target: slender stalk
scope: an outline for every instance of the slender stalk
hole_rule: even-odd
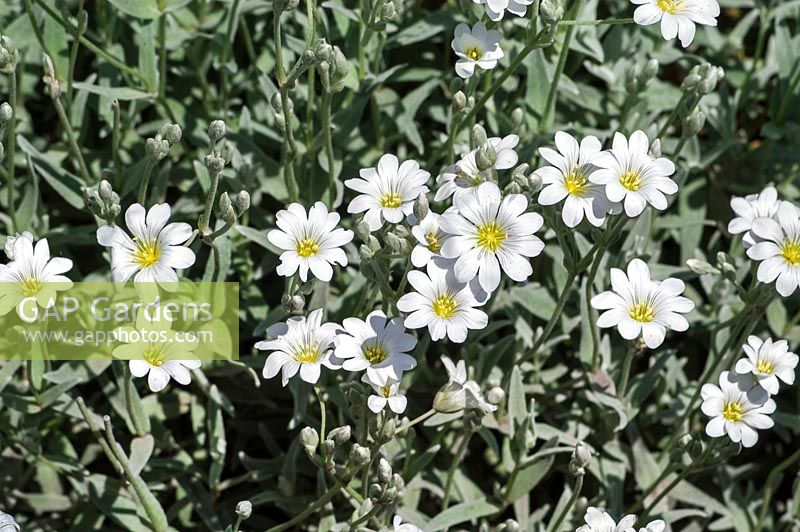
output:
[[[561,75],[565,67],[567,57],[569,53],[569,48],[574,30],[574,25],[568,25],[557,65],[552,79],[543,113],[539,125],[539,130],[541,134],[548,129],[551,116],[554,112],[555,103],[557,90]]]
[[[285,69],[283,59],[281,34],[280,29],[280,12],[273,12],[273,34],[275,50],[275,75],[279,85],[283,85],[286,79]]]
[[[140,424],[139,419],[135,412],[135,408],[133,400],[133,388],[132,375],[128,364],[125,364],[125,376],[124,374],[126,407],[128,411],[128,414],[135,431],[138,436],[143,436],[146,432]]]
[[[55,98],[53,101],[62,126],[65,131],[70,149],[78,164],[79,170],[85,184],[89,185],[95,182],[94,176],[91,173],[85,162],[80,148],[78,144],[70,122],[67,116],[60,98]]]
[[[12,224],[12,228],[15,233],[18,229],[16,216],[15,193],[15,163],[16,141],[17,98],[17,81],[16,72],[12,72],[9,76],[9,103],[12,109],[13,115],[7,126],[7,147],[6,151],[7,173],[7,198],[9,214]]]
[[[280,532],[291,528],[300,523],[324,505],[328,503],[339,491],[342,487],[342,483],[338,481],[320,497],[315,501],[305,510],[287,522],[271,528],[266,531],[268,532]]]
[[[74,70],[77,60],[77,56],[80,44],[80,38],[79,28],[75,28],[72,34],[73,38],[73,41],[70,47],[69,63],[68,68],[67,97],[69,103],[70,109],[72,109],[73,95]],[[77,12],[79,15],[83,10],[84,0],[79,0]]]
[[[517,365],[521,364],[526,361],[534,357],[544,342],[549,337],[557,322],[560,318],[567,300],[573,287],[574,282],[577,276],[575,272],[570,272],[557,302],[556,307],[550,319],[546,325],[542,333],[536,340],[533,346],[516,361]]]
[[[635,356],[640,352],[640,348],[635,344],[628,349],[624,359],[621,371],[620,378],[617,390],[617,394],[620,399],[624,398],[626,394],[632,362]]]
[[[427,419],[436,413],[435,409],[430,409],[416,418],[399,427],[395,432],[396,435],[401,433],[415,425]]]
[[[449,503],[451,490],[455,472],[463,460],[468,449],[468,445],[472,435],[471,431],[470,433],[464,435],[457,451],[455,458],[451,464],[447,476],[443,496],[441,508],[443,512],[447,508]]]
[[[759,532],[763,529],[771,499],[778,482],[778,476],[782,474],[786,469],[800,459],[800,447],[795,452],[775,467],[769,474],[766,483],[762,499],[762,503],[757,523],[754,532]]]
[[[204,209],[198,221],[198,228],[203,235],[209,227],[211,215],[217,192],[221,172],[211,172],[210,178],[211,178],[210,188],[205,201]]]
[[[675,463],[670,462],[658,476],[643,492],[636,502],[626,510],[625,514],[634,514],[641,508],[642,508],[646,499],[658,486],[662,482],[675,470]]]
[[[677,104],[674,107],[671,113],[668,118],[658,132],[655,138],[660,140],[667,133],[668,129],[678,116],[683,105],[687,101],[688,97],[686,93],[683,93]]]
[[[320,430],[319,434],[321,439],[324,440],[326,439],[326,408],[320,388],[316,385],[314,385],[314,391],[319,404],[320,410],[321,421],[320,422]]]
[[[691,468],[687,468],[687,469],[678,474],[669,485],[658,494],[651,504],[646,507],[641,518],[641,522],[646,522],[647,518],[650,514],[650,513],[663,498],[667,495],[682,481],[693,471]]]
[[[610,25],[616,25],[634,23],[634,18],[618,18],[616,19],[590,20],[563,20],[558,23],[559,27],[587,26]]]
[[[322,123],[324,138],[324,146],[328,175],[328,183],[327,188],[328,200],[328,204],[332,209],[336,194],[335,182],[336,178],[334,166],[334,158],[332,142],[331,115],[332,100],[333,96],[330,92],[326,92],[323,97],[322,110]]]
[[[119,152],[121,137],[121,126],[120,107],[119,100],[112,100],[113,118],[112,141],[112,154],[114,169],[114,183],[115,187],[121,185],[121,175],[122,171],[120,161]]]
[[[145,166],[143,172],[138,193],[138,203],[145,207],[146,207],[146,200],[148,187],[150,178],[155,165],[154,161],[148,156],[146,156]]]
[[[576,477],[575,484],[572,495],[554,522],[548,527],[547,532],[556,532],[563,521],[575,503],[580,494],[583,485],[584,475],[582,474]]]
[[[167,56],[168,54],[166,44],[166,19],[167,15],[165,11],[158,20],[158,36],[159,58],[159,82],[158,93],[161,98],[166,98],[167,62]]]

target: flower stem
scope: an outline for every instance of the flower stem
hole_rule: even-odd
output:
[[[319,403],[320,411],[320,430],[319,434],[321,439],[324,440],[326,439],[326,408],[325,403],[323,399],[322,392],[318,386],[314,384],[314,391],[317,399]]]
[[[415,425],[427,419],[436,413],[435,409],[430,409],[416,418],[399,427],[395,432],[395,435],[399,434],[410,428]]]
[[[155,165],[154,161],[148,156],[146,156],[145,164],[142,176],[138,193],[138,203],[146,208],[146,199],[149,182],[153,169]]]
[[[9,103],[12,109],[13,115],[7,126],[7,142],[8,146],[6,151],[7,165],[7,193],[9,214],[12,224],[12,229],[14,232],[18,229],[16,217],[15,194],[15,165],[16,137],[17,99],[17,81],[16,72],[12,72],[9,76]]]
[[[336,481],[337,482],[315,501],[305,510],[287,522],[268,529],[267,532],[280,532],[291,528],[300,523],[305,519],[331,500],[339,491],[342,487],[342,482]]]
[[[158,21],[158,35],[159,57],[159,82],[158,93],[161,98],[165,98],[166,94],[167,62],[166,33],[166,13],[162,13],[162,14]],[[226,49],[228,44],[227,42],[225,47]],[[223,64],[223,69],[225,68]]]
[[[323,96],[322,111],[322,123],[324,139],[324,146],[328,175],[328,184],[327,188],[328,200],[328,206],[332,209],[336,196],[336,188],[335,184],[336,178],[334,166],[334,157],[332,143],[331,116],[332,99],[333,95],[327,91]]]
[[[202,236],[204,236],[210,225],[210,220],[213,207],[217,192],[221,171],[219,172],[211,172],[210,176],[211,180],[209,191],[206,197],[206,199],[203,212],[198,220],[198,228]]]
[[[558,23],[559,27],[564,26],[568,27],[579,26],[587,26],[610,25],[616,25],[634,23],[634,18],[617,18],[615,19],[591,20],[563,20]]]
[[[620,399],[625,397],[628,385],[631,367],[633,359],[641,350],[635,343],[628,349],[624,359],[621,371],[620,379],[617,390],[617,394]]]
[[[572,495],[554,522],[548,527],[547,532],[556,532],[563,521],[573,506],[580,494],[583,485],[584,475],[583,474],[576,476],[575,484]]]
[[[646,499],[658,486],[665,479],[674,471],[675,466],[671,461],[658,476],[643,492],[636,502],[626,510],[625,514],[632,514],[637,512],[641,508],[642,508]]]
[[[132,380],[133,378],[128,364],[125,364],[125,373],[124,377],[125,387],[125,391],[124,389],[127,411],[135,432],[138,436],[142,436],[146,434],[146,432],[140,423],[139,417],[136,413],[133,398],[133,384]]]
[[[656,135],[654,139],[659,139],[663,138],[671,124],[675,121],[683,105],[687,100],[688,98],[685,92],[674,107],[671,113]]]
[[[549,124],[551,116],[554,112],[555,103],[557,90],[561,75],[565,67],[567,57],[569,53],[569,48],[574,30],[574,25],[568,25],[560,53],[558,62],[551,83],[542,117],[539,123],[539,130],[541,134],[549,129]]]
[[[91,174],[84,160],[73,131],[69,120],[67,116],[62,103],[60,97],[56,97],[53,101],[63,128],[64,128],[71,151],[78,163],[79,170],[85,184],[88,185],[94,183],[95,179]]]
[[[472,431],[463,436],[456,454],[455,458],[451,464],[447,476],[442,501],[441,509],[443,511],[447,509],[449,503],[451,490],[454,477],[456,470],[463,460],[468,448],[469,441],[472,435]]]

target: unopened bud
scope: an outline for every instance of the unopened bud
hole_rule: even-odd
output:
[[[390,465],[386,459],[381,458],[378,465],[378,479],[381,484],[388,484],[392,476],[392,469]]]
[[[319,442],[319,436],[317,431],[312,427],[305,427],[301,430],[300,437],[300,441],[304,448],[306,453],[309,457],[313,457],[315,455]]]
[[[477,147],[481,147],[487,143],[487,135],[485,129],[480,124],[476,124],[472,129],[471,134],[472,145]]]
[[[656,138],[652,142],[649,148],[649,154],[654,158],[659,158],[662,156],[661,143],[661,139]]]
[[[18,51],[14,45],[13,40],[6,36],[0,36],[0,73],[7,74],[11,74],[15,71],[19,57]]]
[[[224,222],[228,225],[234,225],[236,221],[237,217],[236,213],[232,206],[229,206],[228,209],[223,212],[223,218]]]
[[[705,114],[700,109],[695,109],[691,114],[684,119],[683,128],[684,136],[688,138],[695,136],[702,130],[705,124],[706,118]]]
[[[236,195],[235,204],[237,211],[240,216],[249,209],[251,200],[250,195],[247,191],[243,190]]]
[[[145,145],[147,156],[153,161],[159,161],[165,158],[169,152],[169,143],[163,139],[157,138],[148,138]]]
[[[322,442],[322,453],[326,456],[331,456],[336,448],[336,444],[334,440],[330,439],[327,439]]]
[[[519,532],[521,529],[519,523],[512,519],[508,519],[502,523],[498,528],[498,532],[502,531],[503,532]]]
[[[422,220],[428,215],[429,211],[429,203],[427,197],[424,193],[420,193],[414,203],[413,208],[413,213],[418,223]]]
[[[385,235],[385,241],[389,249],[393,253],[399,253],[401,250],[401,246],[402,246],[400,238],[396,235],[390,232]]]
[[[99,196],[103,201],[108,202],[112,198],[113,190],[111,184],[106,180],[101,180],[98,186],[98,192]]]
[[[225,166],[225,160],[218,156],[212,154],[208,154],[204,159],[205,165],[206,167],[212,175],[217,175],[222,172]]]
[[[251,516],[252,512],[252,504],[249,500],[245,500],[239,502],[236,507],[235,511],[238,517],[242,520],[247,520]]]
[[[496,150],[493,144],[489,142],[487,142],[479,148],[476,154],[476,165],[480,171],[486,171],[492,169],[496,162]]]
[[[223,120],[214,120],[209,124],[208,131],[208,135],[212,142],[215,142],[224,137],[227,131],[226,125]],[[280,98],[279,93],[275,93],[277,94],[279,100]]]
[[[383,22],[387,22],[391,20],[395,16],[396,12],[394,4],[390,2],[386,2],[382,7],[381,11],[381,15],[380,17]]]
[[[718,269],[714,267],[709,263],[705,261],[697,259],[689,259],[685,262],[691,271],[699,275],[714,274],[718,274],[720,273]]]
[[[350,454],[350,459],[353,464],[356,468],[361,468],[369,462],[371,458],[371,453],[369,448],[362,446],[358,444],[353,444]]]
[[[328,435],[328,438],[333,440],[337,445],[342,445],[351,439],[351,427],[348,425],[343,425],[345,426],[338,427],[331,430]]]
[[[176,144],[181,141],[182,135],[182,130],[180,126],[176,124],[165,124],[159,132],[162,138],[172,145]]]
[[[378,501],[381,497],[383,492],[383,487],[378,484],[371,484],[368,491],[369,499]]]
[[[542,0],[540,7],[540,15],[545,24],[551,25],[556,24],[561,21],[564,15],[564,10],[559,1],[557,0]]]
[[[223,192],[220,196],[219,201],[219,207],[220,211],[224,212],[228,210],[232,205],[231,201],[227,192]]]
[[[591,463],[591,452],[589,448],[584,444],[582,442],[578,442],[573,453],[573,458],[578,466],[585,468]]]
[[[528,187],[531,193],[536,193],[540,191],[543,187],[543,182],[541,176],[534,172],[529,176],[528,181]]]
[[[460,111],[466,108],[467,104],[467,99],[465,95],[462,91],[457,91],[453,96],[453,106],[455,110]]]
[[[502,387],[497,386],[490,389],[487,393],[487,398],[488,402],[494,405],[499,405],[503,403],[505,399],[506,394]]]
[[[282,297],[282,309],[288,314],[296,314],[303,310],[305,304],[305,300],[302,295],[297,294],[290,296],[287,294]]]
[[[688,93],[695,92],[699,84],[703,81],[703,77],[698,72],[693,69],[684,79],[681,85],[681,91]]]
[[[14,117],[14,113],[12,108],[10,104],[4,101],[0,106],[0,124],[6,124],[10,122]]]
[[[318,62],[316,63],[326,62],[332,57],[333,51],[333,47],[324,39],[320,38],[316,42],[313,53],[313,61]]]
[[[232,143],[228,141],[225,141],[219,153],[220,157],[224,160],[226,164],[229,164],[233,158],[234,153],[235,149]]]
[[[511,117],[512,123],[518,126],[522,124],[524,117],[524,110],[520,107],[516,107],[512,112]]]
[[[656,76],[658,72],[659,66],[658,60],[653,58],[647,61],[642,69],[642,77],[645,83]]]

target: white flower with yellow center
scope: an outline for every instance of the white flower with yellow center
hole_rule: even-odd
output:
[[[419,268],[425,267],[432,258],[439,257],[442,246],[449,236],[440,229],[438,222],[440,215],[429,210],[429,213],[411,229],[412,236],[416,239],[417,243],[413,249],[411,255],[411,261],[414,267]]]
[[[449,210],[440,217],[439,226],[451,236],[442,247],[441,255],[446,258],[455,259],[454,272],[458,282],[468,283],[477,276],[481,288],[487,292],[492,292],[499,286],[502,270],[513,280],[519,282],[526,280],[533,272],[529,259],[540,254],[545,244],[533,234],[544,224],[540,214],[524,212],[528,209],[528,200],[522,194],[511,194],[503,198],[499,188],[493,183],[484,183],[469,193],[454,199],[455,210]]]
[[[775,186],[769,185],[763,191],[758,194],[753,194],[743,197],[733,197],[730,202],[731,208],[737,216],[730,221],[728,227],[728,231],[732,234],[736,234],[745,233],[743,237],[743,244],[745,248],[751,247],[755,242],[750,232],[753,223],[756,219],[763,218],[767,218],[774,219],[781,204]]]
[[[149,389],[153,392],[158,392],[164,389],[172,378],[181,385],[188,385],[191,381],[191,371],[201,368],[201,362],[194,353],[199,344],[196,338],[181,334],[177,334],[171,330],[171,322],[165,319],[150,319],[145,311],[140,311],[137,316],[134,328],[126,326],[127,334],[119,336],[124,340],[122,344],[114,348],[113,356],[119,359],[128,360],[130,372],[136,378],[147,376]],[[131,334],[147,330],[147,335]]]
[[[589,180],[593,183],[604,185],[607,198],[612,202],[624,202],[625,213],[630,217],[635,217],[642,213],[648,203],[658,210],[666,210],[668,203],[665,195],[672,195],[678,191],[678,186],[670,177],[675,171],[675,165],[668,158],[652,158],[648,152],[650,143],[646,134],[641,131],[635,131],[628,140],[622,133],[615,133],[612,149],[595,154],[590,163],[599,168],[590,175]]]
[[[590,302],[593,307],[604,311],[597,320],[597,326],[601,328],[616,327],[623,338],[633,340],[641,336],[648,347],[654,349],[663,343],[667,329],[675,331],[684,331],[688,329],[688,320],[682,315],[693,310],[695,303],[681,295],[686,287],[680,279],[670,278],[660,282],[652,281],[648,265],[639,259],[634,259],[628,265],[627,274],[620,269],[612,268],[610,273],[612,289],[594,296]]]
[[[343,322],[344,331],[337,335],[335,353],[336,357],[343,360],[342,369],[358,372],[366,370],[366,374],[372,384],[383,386],[389,380],[400,381],[403,372],[415,368],[418,361],[408,353],[413,350],[417,342],[416,337],[406,333],[402,318],[389,318],[380,310],[371,312],[364,321],[354,317],[346,318]]]
[[[399,393],[399,388],[400,384],[398,380],[390,379],[383,384],[378,384],[370,380],[368,374],[364,374],[360,380],[369,385],[375,393],[369,396],[367,400],[368,407],[372,412],[376,414],[382,411],[388,406],[393,413],[400,414],[404,412],[407,405],[407,398]]]
[[[712,418],[706,425],[706,435],[717,438],[727,434],[733,442],[740,442],[745,447],[753,447],[758,439],[758,430],[771,428],[775,422],[768,416],[775,411],[776,405],[765,389],[759,386],[752,386],[752,378],[724,371],[719,375],[719,386],[709,383],[704,384],[701,390],[703,401],[701,409],[704,414]]]
[[[319,380],[322,365],[335,371],[341,367],[338,359],[332,356],[336,334],[341,331],[340,327],[333,323],[322,324],[323,309],[316,309],[306,317],[291,317],[284,323],[274,324],[267,329],[267,336],[272,339],[255,343],[255,349],[272,352],[266,361],[263,371],[264,378],[269,379],[282,372],[282,385],[286,386],[289,380],[298,373],[303,381],[313,384]]]
[[[619,523],[615,522],[613,518],[606,512],[600,509],[593,507],[589,507],[586,512],[584,518],[586,524],[578,528],[575,532],[635,532],[634,525],[637,518],[633,515],[627,515],[621,519]]]
[[[188,223],[178,222],[168,223],[172,211],[168,204],[155,204],[146,213],[143,206],[137,203],[129,207],[125,215],[126,226],[132,234],[133,239],[119,226],[103,226],[97,229],[97,239],[100,245],[111,248],[112,278],[113,282],[127,282],[132,276],[135,282],[179,282],[176,270],[191,267],[195,261],[195,253],[183,244],[192,236],[192,228]]]
[[[776,280],[776,289],[781,296],[786,297],[794,293],[800,283],[800,214],[795,206],[788,202],[781,202],[776,215],[777,221],[769,218],[758,218],[752,222],[751,233],[757,242],[747,250],[747,256],[756,261],[761,261],[757,271],[757,278],[760,282],[769,284]]]
[[[619,206],[609,201],[606,195],[604,186],[589,182],[589,176],[598,168],[591,164],[592,157],[601,151],[601,143],[597,137],[587,136],[580,143],[573,137],[567,133],[560,131],[555,134],[555,144],[558,151],[544,147],[538,149],[541,156],[552,165],[539,168],[535,173],[541,177],[544,187],[537,198],[540,205],[552,205],[564,201],[562,209],[562,218],[567,227],[576,227],[585,217],[594,227],[601,227],[607,214],[618,210]]]
[[[439,187],[435,196],[435,201],[442,201],[451,196],[457,197],[472,190],[483,183],[494,179],[493,172],[497,170],[504,170],[514,167],[518,161],[518,155],[515,150],[519,140],[518,135],[513,134],[502,137],[492,137],[486,140],[494,148],[496,157],[493,167],[484,171],[479,170],[476,160],[477,149],[470,151],[463,155],[457,163],[448,167],[437,177],[436,181]]]
[[[506,11],[520,17],[525,16],[527,6],[531,4],[534,0],[473,0],[473,3],[485,5],[485,11],[489,19],[493,21],[497,21],[502,20]]]
[[[360,193],[348,204],[348,213],[354,214],[364,212],[364,220],[372,232],[380,229],[385,222],[396,224],[402,222],[405,217],[412,214],[414,201],[420,194],[428,193],[427,182],[431,174],[421,169],[417,161],[409,160],[400,163],[396,155],[386,154],[380,158],[377,166],[360,170],[360,178],[345,180],[345,186]]]
[[[268,240],[277,247],[284,250],[280,257],[281,263],[275,271],[280,275],[288,277],[299,271],[300,280],[306,282],[310,270],[315,277],[326,282],[331,281],[333,274],[332,264],[347,265],[348,259],[341,247],[352,241],[354,232],[344,229],[336,228],[340,220],[339,213],[329,211],[323,202],[316,202],[309,210],[307,215],[305,208],[297,203],[290,204],[286,209],[277,213],[276,218],[277,229],[270,231],[267,236]]]
[[[763,341],[756,336],[751,335],[743,347],[746,357],[736,362],[735,371],[740,374],[752,374],[755,378],[758,385],[762,387],[771,395],[777,394],[779,390],[779,379],[789,386],[795,383],[795,369],[798,364],[798,355],[788,351],[789,346],[786,340],[773,341],[770,337]]]
[[[693,40],[696,32],[696,24],[711,26],[717,26],[717,18],[720,14],[720,7],[717,0],[630,0],[634,4],[639,6],[634,13],[634,21],[640,25],[651,25],[660,22],[662,36],[669,41],[677,36],[684,48],[689,46]]]
[[[454,38],[451,43],[451,47],[458,57],[455,67],[456,73],[462,78],[466,79],[471,77],[475,72],[476,67],[486,71],[495,68],[499,59],[505,55],[499,45],[501,38],[500,33],[494,30],[487,30],[483,23],[479,22],[471,28],[463,22],[457,26],[454,33]]]
[[[414,329],[427,327],[434,341],[447,337],[455,343],[461,343],[465,341],[469,329],[482,329],[488,324],[488,316],[476,307],[480,306],[468,284],[457,281],[452,271],[438,266],[434,260],[427,265],[427,274],[416,270],[409,272],[408,281],[415,291],[403,295],[397,302],[397,308],[401,311],[409,314],[404,321],[405,328]]]
[[[38,240],[34,248],[32,236],[28,233],[17,237],[13,245],[13,254],[14,260],[7,265],[0,265],[0,315],[4,315],[16,307],[17,313],[23,321],[28,321],[33,314],[33,310],[22,310],[21,305],[33,298],[35,305],[44,308],[49,308],[55,304],[57,292],[67,290],[72,287],[72,281],[63,274],[72,269],[73,263],[70,259],[58,257],[51,258],[47,239]]]

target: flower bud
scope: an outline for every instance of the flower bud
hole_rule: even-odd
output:
[[[377,501],[382,497],[383,491],[383,487],[378,484],[371,484],[368,491],[369,499]]]
[[[656,138],[652,142],[649,148],[649,154],[654,158],[660,158],[662,155],[661,147],[661,143],[660,139]]]
[[[465,109],[467,105],[467,100],[465,94],[461,91],[457,91],[453,96],[453,106],[456,111],[460,111]]]
[[[9,103],[3,102],[0,106],[0,124],[5,124],[9,123],[13,119],[14,115],[13,109]]]
[[[630,94],[635,94],[639,91],[640,83],[639,81],[641,72],[640,71],[640,65],[637,63],[633,63],[625,70],[625,85],[626,91]]]
[[[236,213],[232,206],[229,206],[228,209],[223,212],[223,218],[224,222],[228,225],[234,225],[236,221],[237,217]]]
[[[331,439],[325,439],[322,444],[322,453],[326,456],[331,456],[336,448],[336,442]]]
[[[391,475],[390,485],[397,489],[400,494],[405,488],[405,482],[399,474],[395,473]]]
[[[222,172],[225,166],[225,160],[217,155],[209,154],[204,158],[204,162],[206,167],[212,175],[217,175]]]
[[[251,200],[250,195],[247,191],[243,190],[236,195],[235,201],[235,205],[239,216],[240,216],[249,209]]]
[[[356,468],[360,468],[366,465],[370,461],[371,457],[371,453],[369,448],[362,446],[358,444],[353,444],[350,453],[350,459],[352,463]]]
[[[393,233],[390,232],[385,234],[385,241],[389,249],[393,253],[400,253],[402,245],[399,237]]]
[[[363,242],[368,242],[371,235],[369,224],[363,221],[356,224],[355,231],[356,236]]]
[[[476,124],[472,129],[471,134],[471,138],[473,146],[481,147],[488,142],[487,135],[485,129],[480,124]]]
[[[390,504],[394,503],[397,498],[398,494],[397,489],[393,487],[388,487],[384,492],[382,498],[386,504]]]
[[[316,41],[313,53],[314,53],[314,61],[318,63],[325,62],[329,61],[333,54],[333,48],[325,39],[321,38]]]
[[[454,413],[465,409],[466,405],[466,399],[464,390],[461,386],[453,383],[448,383],[435,395],[432,406],[435,411],[443,413]]]
[[[703,81],[703,77],[695,70],[698,67],[694,67],[683,81],[681,85],[681,90],[686,93],[695,92],[699,84]]]
[[[524,119],[524,110],[520,107],[516,107],[512,112],[511,117],[512,123],[516,126],[521,125]]]
[[[374,256],[375,252],[366,244],[362,244],[359,248],[359,256],[362,262],[365,263],[371,260]],[[362,263],[362,267],[364,266]]]
[[[689,259],[685,262],[691,271],[699,275],[714,274],[720,274],[719,270],[707,262],[702,260],[696,259]]]
[[[683,122],[683,132],[685,137],[692,137],[698,134],[703,128],[705,124],[706,118],[705,114],[700,109],[695,109],[692,113],[685,118]]]
[[[390,418],[384,423],[381,431],[379,435],[382,441],[387,441],[391,440],[394,436],[396,431],[396,422],[394,418]]]
[[[300,435],[300,440],[308,457],[312,457],[315,455],[319,442],[319,436],[317,431],[312,427],[306,427],[302,428]]]
[[[334,441],[338,445],[342,445],[351,439],[351,427],[348,425],[343,425],[345,426],[338,427],[331,430],[328,435],[328,438]]]
[[[169,149],[169,143],[163,139],[155,138],[148,138],[145,145],[147,156],[153,161],[159,161],[163,159],[168,155]]]
[[[18,52],[14,44],[12,39],[6,36],[0,36],[0,72],[4,74],[11,74],[15,72],[19,56]]]
[[[288,314],[296,314],[302,311],[304,307],[305,303],[305,298],[301,295],[297,294],[290,296],[287,294],[282,297],[282,309]]]
[[[249,500],[245,500],[239,502],[236,507],[235,511],[238,517],[242,520],[247,520],[251,516],[252,512],[252,504]]]
[[[541,177],[535,172],[528,177],[528,187],[531,193],[536,193],[540,191],[543,187],[543,182]]]
[[[490,389],[487,393],[487,398],[488,402],[494,405],[499,405],[503,403],[506,395],[504,389],[498,386]]]
[[[113,192],[111,184],[106,180],[101,180],[98,186],[98,194],[101,199],[105,202],[107,202],[111,199]]]
[[[413,206],[413,213],[417,221],[417,223],[426,217],[429,211],[429,203],[427,197],[424,193],[420,193],[416,199]]]
[[[58,99],[60,95],[60,83],[56,76],[54,66],[50,57],[46,53],[43,56],[43,61],[45,73],[42,79],[46,86],[47,86],[50,97],[54,100]]]
[[[181,140],[182,136],[182,130],[180,126],[176,124],[166,124],[159,130],[159,135],[171,145],[177,144]]]
[[[584,468],[588,466],[591,462],[591,452],[589,448],[582,442],[578,442],[573,453],[572,457],[575,461],[577,465]]]
[[[720,67],[710,66],[706,73],[706,74],[701,83],[699,83],[697,89],[700,94],[707,94],[713,91],[720,80],[724,78],[725,74],[724,69]]]
[[[387,2],[383,4],[380,17],[381,21],[386,22],[390,21],[395,16],[396,12],[395,5],[391,2],[387,1]]]
[[[389,463],[385,458],[381,458],[378,465],[378,479],[381,484],[388,484],[392,477],[392,469]]]
[[[228,141],[225,141],[219,153],[220,157],[224,160],[226,164],[230,163],[234,155],[235,149],[232,143]]]
[[[645,83],[653,78],[657,75],[659,67],[659,63],[657,59],[652,58],[645,63],[642,69],[642,77]]]
[[[487,142],[479,148],[476,154],[476,165],[480,171],[486,171],[492,169],[496,162],[496,149],[492,143]]]
[[[223,192],[220,196],[219,201],[219,207],[220,211],[224,212],[228,210],[232,205],[231,201],[227,192]]]
[[[227,131],[225,122],[222,120],[214,120],[209,124],[208,131],[208,135],[212,142],[213,143],[224,137]],[[280,93],[275,93],[278,97],[278,101],[280,101]],[[274,97],[273,100],[274,103]]]
[[[564,15],[564,10],[559,1],[557,0],[542,0],[540,7],[540,15],[545,24],[551,25],[556,24],[561,21]]]

